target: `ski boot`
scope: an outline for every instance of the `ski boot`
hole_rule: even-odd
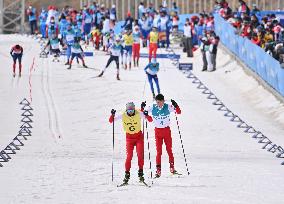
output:
[[[129,171],[125,171],[125,178],[123,180],[123,184],[126,184],[127,185],[130,178],[130,172]]]
[[[129,171],[125,171],[125,178],[123,179],[123,183],[118,185],[117,186],[117,187],[121,187],[129,185],[128,184],[128,182],[130,178],[130,172]]]
[[[87,67],[84,63],[83,66],[84,68],[88,68],[88,65]]]
[[[124,65],[125,70],[127,70],[127,64]]]
[[[170,163],[170,170],[171,174],[173,174],[177,173],[177,172],[174,167],[174,163],[172,163],[174,162]]]
[[[119,74],[117,74],[117,80],[120,80]]]
[[[71,63],[68,68],[66,69],[71,69]]]
[[[139,179],[139,183],[140,183],[147,187],[152,187],[148,185],[145,181],[144,176],[143,169],[139,169],[138,174]]]
[[[155,178],[159,178],[161,175],[161,165],[157,165],[156,168],[157,168],[156,171]]]
[[[19,74],[19,77],[21,77],[21,71]]]
[[[139,66],[139,60],[137,60],[136,65],[138,68]]]
[[[131,63],[129,63],[129,71],[131,68]]]
[[[16,75],[14,71],[13,76],[14,78]]]
[[[139,182],[144,183],[145,181],[144,176],[143,169],[139,169],[138,172]]]
[[[98,77],[102,77],[104,73],[104,71],[102,71],[98,76]]]
[[[179,175],[177,176],[183,175],[179,173],[175,170],[174,165],[174,163],[172,163],[174,162],[170,163],[170,171],[172,175]]]
[[[136,61],[134,59],[134,67],[136,67]]]

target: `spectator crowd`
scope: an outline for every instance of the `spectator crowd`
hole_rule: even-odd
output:
[[[225,0],[215,1],[215,12],[219,13],[219,14],[233,26],[236,28],[236,33],[243,37],[248,38],[254,44],[263,48],[266,52],[272,56],[282,64],[284,62],[283,58],[284,50],[283,46],[284,40],[284,29],[276,15],[272,13],[264,16],[261,16],[260,10],[258,9],[256,4],[254,4],[252,9],[248,6],[246,2],[242,0],[239,0],[239,6],[238,10],[234,12],[229,6],[228,2]]]

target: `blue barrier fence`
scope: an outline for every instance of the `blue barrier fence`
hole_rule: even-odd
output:
[[[239,58],[253,71],[256,73],[266,82],[279,93],[284,97],[284,69],[282,69],[278,61],[269,55],[261,48],[254,44],[248,39],[235,34],[236,29],[218,15],[215,15],[215,27],[217,35],[219,35],[222,43]]]

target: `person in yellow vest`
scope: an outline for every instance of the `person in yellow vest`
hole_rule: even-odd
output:
[[[152,30],[149,35],[149,42],[150,40],[149,49],[149,62],[151,62],[152,57],[156,59],[156,55],[158,47],[158,43],[159,35],[157,31],[157,28],[155,27],[153,27]]]
[[[96,25],[91,32],[90,34],[91,36],[91,40],[93,44],[94,47],[95,45],[95,49],[99,50],[100,45],[101,33],[99,29],[98,29]]]
[[[133,156],[133,152],[135,145],[138,159],[138,163],[139,169],[138,173],[139,181],[144,183],[144,176],[143,172],[144,160],[144,136],[141,130],[141,118],[146,118],[148,122],[152,122],[153,120],[151,116],[149,116],[147,111],[143,112],[137,109],[135,109],[135,104],[132,102],[130,102],[126,104],[126,111],[121,115],[115,116],[116,110],[112,109],[111,111],[111,115],[108,122],[112,123],[117,120],[122,120],[124,130],[126,133],[126,150],[125,173],[125,177],[123,181],[124,184],[127,185],[130,178],[130,174],[131,162]]]
[[[134,40],[132,35],[132,31],[131,30],[127,30],[125,34],[123,35],[124,47],[124,58],[123,56],[124,66],[126,70],[128,68],[127,64],[129,64],[129,69],[131,69],[132,52],[132,48]]]

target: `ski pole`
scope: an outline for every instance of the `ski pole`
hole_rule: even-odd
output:
[[[149,156],[149,160],[150,170],[151,172],[150,177],[152,181],[152,185],[153,183],[153,174],[152,169],[151,158],[150,149],[149,138],[148,129],[147,125],[148,127],[147,123],[148,124],[146,120],[146,136],[148,145],[147,145]]]
[[[190,174],[189,171],[186,157],[184,147],[182,138],[179,125],[177,114],[175,113],[177,125],[180,138],[182,148],[183,152],[183,154],[185,162],[186,168],[188,175]]]
[[[112,183],[114,179],[114,161],[113,163],[114,157],[114,123],[115,123],[113,119],[113,139],[112,137],[113,141],[112,140],[113,144],[112,145],[113,149],[112,162]]]
[[[145,92],[146,82],[146,78],[145,78],[143,91],[143,97],[144,99]]]

